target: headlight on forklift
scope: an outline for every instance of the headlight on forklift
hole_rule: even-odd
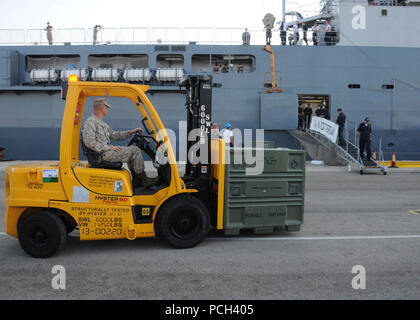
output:
[[[69,76],[68,81],[69,82],[77,82],[78,80],[78,76],[74,74],[73,74]]]
[[[6,174],[5,183],[5,195],[6,197],[9,196],[10,192],[10,183],[9,176],[10,175]]]

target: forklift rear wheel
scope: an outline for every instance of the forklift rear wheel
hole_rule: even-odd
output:
[[[189,248],[193,247],[202,241],[206,236],[209,230],[209,215],[207,209],[200,200],[191,196],[181,196],[169,200],[158,212],[155,224],[155,232],[158,238],[165,240],[172,246],[176,248]]]
[[[31,256],[38,258],[47,258],[52,256],[64,247],[66,240],[66,227],[61,218],[53,213],[46,211],[40,211],[35,213],[25,216],[19,218],[18,225],[18,237],[20,245],[25,252]]]

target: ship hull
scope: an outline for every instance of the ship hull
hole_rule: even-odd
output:
[[[265,140],[275,141],[277,147],[300,148],[299,143],[287,133],[297,128],[297,111],[299,95],[328,95],[332,121],[336,118],[336,108],[342,108],[349,121],[350,137],[354,140],[354,124],[362,122],[365,117],[370,117],[375,135],[373,149],[378,148],[380,136],[386,159],[390,159],[395,151],[399,160],[418,160],[420,156],[420,80],[418,75],[420,48],[401,48],[333,46],[308,47],[304,46],[273,46],[276,56],[276,69],[281,72],[282,93],[263,94],[266,75],[270,70],[270,57],[260,46],[210,46],[186,45],[183,53],[185,74],[197,74],[191,61],[194,55],[216,54],[247,55],[254,57],[253,72],[208,73],[213,76],[213,81],[220,85],[213,90],[213,120],[222,126],[227,122],[240,129],[265,129]],[[11,70],[15,83],[1,83],[0,88],[0,144],[6,147],[6,157],[16,159],[58,159],[61,121],[65,102],[60,99],[59,86],[22,85],[28,80],[28,73],[25,69],[25,56],[39,54],[78,54],[81,58],[81,67],[88,67],[88,55],[102,53],[127,54],[147,54],[149,58],[149,67],[155,70],[157,53],[153,45],[112,46],[2,47],[10,58],[17,52],[18,57],[15,61],[16,68]],[[148,95],[166,126],[174,131],[179,145],[180,121],[186,120],[185,96],[178,91],[176,85],[153,84]],[[126,101],[115,100],[107,121],[115,130],[138,127],[141,120],[137,111]],[[357,83],[361,88],[348,88]],[[395,86],[386,90],[383,85]],[[88,106],[85,116],[91,113]]]

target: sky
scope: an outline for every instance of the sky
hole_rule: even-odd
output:
[[[68,28],[90,28],[98,23],[106,28],[121,27],[213,27],[246,28],[256,30],[263,29],[262,18],[268,12],[273,13],[279,22],[282,14],[282,0],[213,0],[209,1],[197,0],[68,0],[0,0],[0,29],[36,29],[45,28],[46,22],[50,21],[55,29]],[[316,11],[319,7],[319,0],[296,0],[287,2],[287,10],[292,10],[298,5],[307,10]]]

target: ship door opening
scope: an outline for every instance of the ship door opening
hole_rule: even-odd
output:
[[[300,94],[298,97],[298,128],[310,128],[310,121],[312,116],[318,116],[326,118],[329,120],[331,119],[330,96],[329,95],[325,95]],[[320,108],[325,105],[325,111],[321,113]],[[304,109],[309,107],[313,112]]]

